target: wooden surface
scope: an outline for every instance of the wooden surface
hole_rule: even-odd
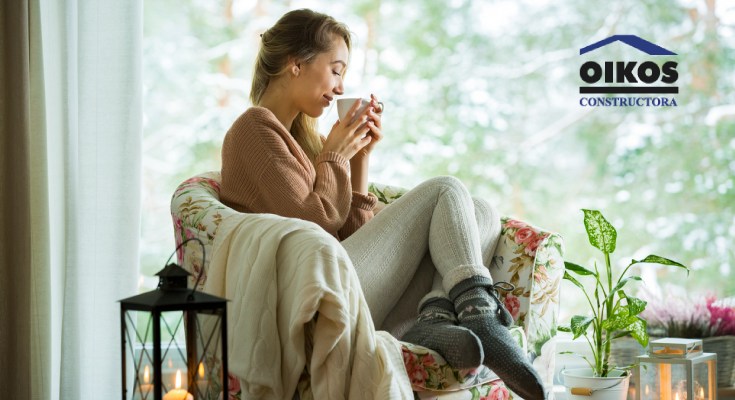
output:
[[[729,387],[725,388],[719,388],[718,391],[718,400],[735,400],[735,387]]]

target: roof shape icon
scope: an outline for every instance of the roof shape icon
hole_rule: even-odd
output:
[[[626,44],[650,55],[677,55],[677,54],[635,35],[614,35],[587,46],[580,49],[580,55],[587,53],[614,42],[620,41]]]

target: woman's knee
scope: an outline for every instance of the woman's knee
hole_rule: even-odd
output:
[[[482,198],[477,198],[473,197],[473,202],[474,204],[476,217],[478,221],[478,224],[483,223],[500,223],[500,214],[495,206],[488,201]]]
[[[440,193],[447,192],[460,193],[460,194],[469,196],[469,192],[468,190],[461,180],[453,176],[439,176],[428,179],[425,184],[435,189]]]

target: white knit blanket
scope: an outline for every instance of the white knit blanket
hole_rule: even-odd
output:
[[[227,298],[229,363],[230,372],[241,379],[242,399],[291,399],[307,360],[305,348],[305,326],[318,314],[317,322],[313,326],[313,353],[308,365],[315,399],[413,399],[411,387],[403,362],[400,343],[386,332],[376,332],[354,268],[343,247],[333,238],[313,223],[266,214],[242,214],[229,217],[220,224],[214,243],[204,291]]]

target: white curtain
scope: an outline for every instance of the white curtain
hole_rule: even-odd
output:
[[[119,299],[136,294],[140,229],[140,179],[142,122],[141,79],[142,4],[141,0],[11,0],[0,5],[2,68],[0,72],[2,134],[0,181],[2,185],[2,225],[12,223],[15,227],[2,227],[0,240],[13,238],[15,244],[1,246],[2,252],[15,250],[19,255],[4,263],[0,283],[3,317],[12,315],[17,323],[0,330],[0,344],[5,364],[0,370],[15,364],[21,370],[12,374],[16,381],[5,380],[4,398],[22,399],[86,399],[119,398],[121,392]],[[21,200],[10,199],[11,192]]]

